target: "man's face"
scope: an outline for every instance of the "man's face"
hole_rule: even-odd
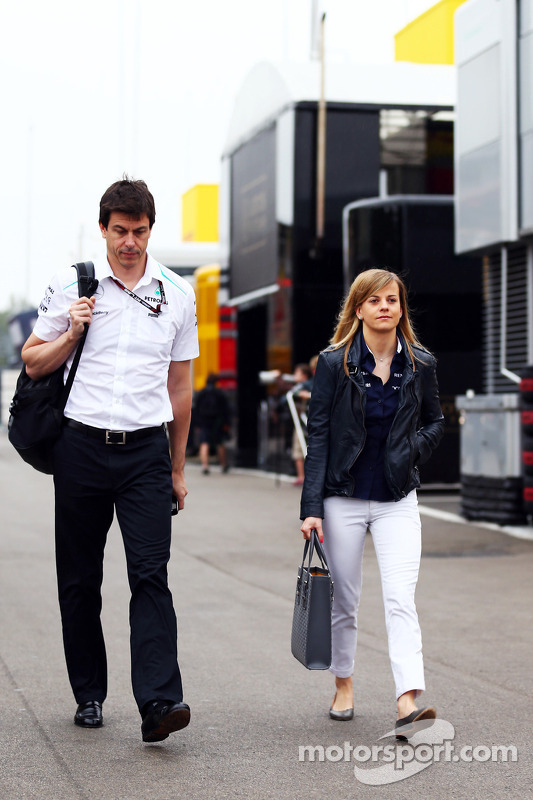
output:
[[[107,229],[99,222],[103,238],[106,240],[107,254],[110,265],[114,269],[134,270],[138,267],[145,267],[147,246],[151,233],[148,216],[144,215],[139,218],[133,218],[119,212],[111,212]]]

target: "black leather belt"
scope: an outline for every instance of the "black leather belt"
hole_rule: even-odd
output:
[[[164,429],[164,425],[157,426],[138,429],[133,431],[113,430],[106,430],[87,425],[65,417],[65,425],[86,435],[111,445],[124,445],[127,443],[138,441],[155,435],[159,433]]]

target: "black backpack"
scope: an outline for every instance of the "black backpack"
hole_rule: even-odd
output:
[[[64,364],[53,372],[36,381],[28,377],[24,365],[18,378],[15,392],[9,409],[8,434],[9,440],[23,459],[37,470],[49,474],[53,474],[53,445],[59,436],[64,420],[63,413],[77,368],[89,326],[87,324],[80,340],[66,383],[63,382]],[[93,295],[98,285],[94,272],[94,264],[90,262],[82,262],[72,266],[78,271],[78,297]]]

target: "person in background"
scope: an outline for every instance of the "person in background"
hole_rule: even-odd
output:
[[[293,374],[294,384],[294,397],[296,409],[299,416],[302,414],[311,395],[310,391],[312,383],[312,372],[311,368],[308,364],[302,363],[295,366]],[[301,486],[304,481],[304,455],[295,426],[293,426],[291,453],[291,457],[294,462],[296,473],[296,477],[292,484],[295,486]]]
[[[205,387],[197,395],[195,401],[195,420],[199,430],[199,441],[200,445],[199,452],[203,475],[209,474],[209,455],[212,448],[216,449],[220,465],[224,473],[228,472],[227,453],[225,443],[229,434],[231,418],[229,404],[224,392],[216,386],[219,377],[211,372],[207,378]]]
[[[306,383],[306,387],[311,393],[312,389],[313,381],[316,370],[317,365],[319,356],[315,355],[309,360],[309,367],[311,371],[311,375],[310,379]]]
[[[306,539],[314,528],[323,543],[335,588],[332,612],[332,671],[337,689],[329,712],[332,720],[350,720],[354,713],[352,677],[357,637],[357,614],[361,592],[363,551],[367,529],[371,532],[380,570],[389,649],[397,703],[396,735],[408,738],[419,721],[435,719],[436,711],[433,707],[417,708],[416,700],[425,688],[421,633],[414,599],[421,557],[421,527],[416,491],[420,484],[418,467],[430,457],[443,435],[444,421],[439,399],[435,358],[418,343],[410,320],[405,287],[400,277],[386,269],[370,269],[356,276],[344,303],[330,347],[319,355],[308,415],[308,446],[301,502],[301,529]]]
[[[189,283],[154,260],[146,251],[155,218],[154,198],[143,181],[125,178],[111,185],[100,200],[99,226],[107,251],[94,265],[99,284],[94,296],[78,298],[76,282],[69,267],[58,273],[50,282],[32,333],[21,351],[28,375],[37,380],[65,364],[65,380],[85,325],[89,326],[85,347],[65,409],[65,424],[54,451],[56,562],[64,647],[69,678],[78,707],[73,722],[83,728],[100,728],[103,723],[102,705],[107,696],[107,661],[101,619],[104,548],[115,511],[124,542],[131,598],[130,611],[131,678],[134,696],[142,719],[141,730],[143,742],[158,742],[189,724],[190,708],[183,700],[182,682],[177,657],[177,623],[167,576],[171,539],[171,518],[173,494],[182,510],[187,491],[184,470],[192,397],[190,361],[199,355],[194,292]]]

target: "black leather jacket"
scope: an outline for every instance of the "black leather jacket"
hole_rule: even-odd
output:
[[[365,423],[366,392],[359,365],[361,358],[361,335],[356,335],[350,350],[348,361],[349,378],[344,371],[344,347],[334,350],[330,349],[320,354],[314,379],[308,418],[308,448],[305,463],[305,479],[302,493],[300,518],[324,516],[323,498],[330,495],[353,496],[355,485],[350,470],[364,446],[366,436]],[[435,358],[425,350],[413,346],[415,360],[412,364],[405,344],[399,336],[406,357],[397,410],[387,440],[385,459],[385,477],[396,502],[420,485],[417,465],[426,462],[442,437],[444,429],[444,420],[439,400]]]

